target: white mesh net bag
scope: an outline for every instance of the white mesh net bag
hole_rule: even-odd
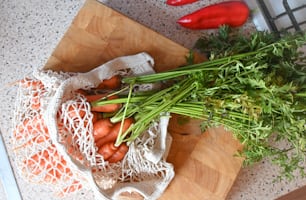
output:
[[[123,76],[141,74],[154,73],[152,68],[154,61],[146,52],[134,55],[117,58],[87,73],[65,73],[39,70],[33,73],[33,77],[27,77],[20,82],[14,121],[13,143],[15,152],[17,165],[21,173],[27,180],[52,186],[56,195],[60,197],[85,188],[91,188],[97,199],[116,199],[120,193],[135,191],[143,195],[145,199],[158,199],[174,176],[173,166],[165,161],[171,142],[171,138],[167,133],[169,116],[165,114],[157,122],[153,122],[151,127],[129,145],[129,150],[122,161],[114,163],[108,163],[96,150],[93,133],[93,114],[90,110],[90,105],[82,94],[78,93],[78,89],[88,89],[96,87],[103,80],[118,74]],[[153,86],[147,84],[148,89]]]

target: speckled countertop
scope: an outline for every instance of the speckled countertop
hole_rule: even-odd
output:
[[[15,169],[13,156],[11,155],[10,142],[11,124],[16,93],[16,89],[12,85],[15,81],[20,79],[34,70],[43,66],[67,29],[84,2],[79,0],[55,0],[51,1],[31,0],[24,1],[20,0],[1,0],[0,7],[0,90],[1,88],[0,103],[1,117],[0,125],[9,153],[10,158]],[[197,8],[211,3],[218,2],[217,0],[203,0],[191,5],[177,8],[166,6],[163,0],[150,1],[148,0],[136,0],[132,1],[118,0],[109,1],[105,0],[101,1],[112,8],[149,27],[163,35],[179,43],[188,48],[192,47],[196,39],[203,33],[208,33],[208,31],[192,31],[181,28],[174,22],[177,18]],[[306,184],[306,179],[300,179],[290,182],[281,182],[273,183],[277,170],[268,163],[263,161],[254,166],[242,169],[237,179],[228,196],[228,200],[256,200],[254,199],[267,200],[274,199],[288,192]],[[24,200],[52,199],[49,189],[26,182],[17,173],[16,177]],[[93,199],[93,195],[89,192],[83,191],[73,196],[70,196],[66,199]],[[3,191],[3,187],[0,183],[0,200],[5,199]],[[248,21],[247,29],[252,29],[252,23]]]

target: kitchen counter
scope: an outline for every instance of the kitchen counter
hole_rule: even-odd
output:
[[[35,69],[43,67],[49,57],[69,26],[84,2],[79,0],[58,0],[50,1],[30,0],[26,1],[16,0],[3,0],[0,4],[0,86],[2,94],[0,97],[1,104],[0,108],[1,112],[0,126],[9,154],[12,164],[14,170],[16,170],[14,159],[12,153],[10,137],[12,130],[12,121],[16,91],[15,82],[31,72]],[[164,0],[149,1],[147,0],[138,0],[130,1],[120,0],[112,1],[102,0],[104,4],[116,10],[178,43],[190,49],[196,40],[201,34],[208,34],[212,31],[193,31],[182,28],[175,23],[176,19],[200,7],[218,1],[212,0],[203,0],[191,5],[180,7],[171,7],[166,5]],[[228,196],[228,200],[256,200],[254,199],[267,200],[274,199],[302,186],[306,185],[306,179],[300,178],[290,182],[285,181],[281,182],[273,182],[277,174],[277,169],[265,160],[253,166],[242,168],[235,183],[232,188]],[[53,199],[48,188],[27,182],[15,171],[16,178],[23,198],[24,200]],[[67,197],[67,199],[93,199],[93,194],[89,191],[81,191],[75,195]],[[250,20],[244,27],[246,31],[251,31],[255,28]],[[0,183],[0,200],[5,199],[2,185]]]

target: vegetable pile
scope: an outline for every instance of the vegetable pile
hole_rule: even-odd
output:
[[[274,163],[280,166],[282,171],[280,177],[293,178],[294,171],[298,170],[301,175],[305,175],[303,163],[305,159],[306,143],[306,103],[305,99],[306,93],[306,70],[305,55],[299,52],[299,47],[306,43],[306,34],[301,33],[291,34],[287,33],[281,37],[268,32],[255,32],[247,36],[237,32],[233,32],[226,26],[222,26],[217,35],[204,36],[196,43],[196,48],[201,51],[207,53],[209,60],[202,63],[184,66],[170,71],[146,75],[130,77],[123,77],[122,82],[126,86],[119,91],[113,92],[119,97],[110,101],[104,98],[90,103],[94,107],[115,104],[120,104],[122,108],[109,117],[112,123],[121,122],[128,118],[134,117],[135,121],[126,131],[119,131],[115,146],[118,146],[125,142],[129,143],[133,141],[156,120],[166,113],[173,113],[203,120],[202,125],[203,130],[210,127],[221,126],[231,131],[234,135],[244,146],[243,151],[238,153],[245,158],[245,164],[251,164],[267,157]],[[135,92],[134,89],[140,85],[149,83],[161,83],[161,89],[153,91],[141,92]],[[279,142],[287,141],[287,147],[279,146]]]
[[[60,189],[57,191],[57,195],[62,196],[65,194],[75,192],[83,187],[82,180],[77,172],[71,168],[67,162],[52,142],[51,143],[50,133],[48,129],[41,110],[43,106],[43,97],[49,92],[42,81],[30,78],[26,78],[20,81],[20,90],[24,96],[22,105],[29,109],[23,109],[17,110],[20,117],[17,121],[13,134],[14,149],[18,163],[17,166],[21,168],[22,174],[32,181],[40,183],[43,182],[47,184],[59,185]],[[76,116],[76,110],[71,106],[69,115],[72,117]],[[59,123],[59,128],[63,130],[63,123]],[[74,151],[70,147],[69,152]],[[83,159],[79,154],[78,158]]]
[[[120,103],[113,103],[115,104],[101,105],[97,105],[91,106],[91,111],[93,115],[93,135],[95,143],[98,149],[98,153],[103,156],[103,159],[111,163],[115,163],[121,161],[124,157],[128,151],[129,147],[125,143],[115,146],[115,142],[120,132],[125,132],[131,125],[135,120],[132,118],[127,118],[120,122],[112,123],[107,115],[116,112],[120,109],[121,105]],[[114,90],[119,89],[121,85],[121,79],[119,75],[115,75],[109,79],[104,80],[99,84],[97,88],[93,88],[88,91],[84,90],[79,90],[80,93],[85,96],[86,100],[90,103],[105,98],[109,100],[117,99],[119,97],[116,95],[109,95],[104,91]]]
[[[126,92],[126,87],[121,81],[122,76],[129,76],[154,72],[152,68],[153,59],[147,53],[140,53],[135,55],[119,57],[104,64],[86,73],[75,73],[57,72],[49,70],[40,70],[33,72],[32,76],[27,76],[19,82],[13,126],[12,142],[19,173],[28,181],[49,186],[56,196],[62,197],[80,190],[91,189],[97,198],[108,199],[114,199],[121,192],[133,190],[144,194],[144,198],[155,199],[161,195],[174,176],[173,166],[163,158],[166,151],[167,127],[169,116],[163,117],[159,121],[154,123],[132,143],[121,142],[118,146],[116,142],[119,134],[127,131],[135,121],[133,116],[124,118],[115,122],[110,119],[123,108],[123,104],[117,102],[106,105],[94,105],[94,102],[101,100],[114,101]],[[152,83],[141,89],[153,88]]]
[[[124,143],[117,147],[113,146],[120,131],[126,131],[135,120],[132,118],[124,119],[122,122],[112,123],[106,113],[110,114],[119,110],[122,105],[116,103],[99,106],[92,106],[90,109],[92,115],[93,131],[92,132],[95,144],[98,149],[98,153],[102,155],[105,161],[112,163],[120,162],[128,151],[128,146]],[[23,122],[17,125],[14,131],[14,138],[18,143],[19,139],[22,145],[18,146],[18,149],[26,146],[30,146],[33,144],[39,144],[50,141],[50,137],[48,129],[44,121],[43,116],[39,112],[41,108],[41,97],[44,95],[45,89],[42,81],[26,78],[21,81],[21,87],[31,90],[32,96],[29,102],[31,110],[34,114],[30,118],[26,118]],[[104,80],[99,84],[97,88],[92,88],[89,90],[78,89],[75,93],[84,97],[88,103],[104,98],[111,100],[119,97],[116,95],[109,95],[104,91],[119,89],[121,85],[121,79],[119,75],[116,75],[111,78]],[[73,132],[73,128],[65,127],[65,124],[70,124],[66,121],[73,121],[74,125],[77,126],[81,117],[82,119],[86,114],[83,103],[76,100],[73,104],[69,104],[66,109],[65,103],[61,110],[57,113],[59,130],[64,131],[62,130]],[[50,151],[40,151],[24,161],[24,163],[28,164],[32,170],[33,174],[37,174],[42,173],[44,168],[52,170],[45,177],[51,176],[53,168],[51,167],[58,168],[57,163],[56,166],[49,165],[45,167],[45,160],[52,159],[48,152],[55,151],[53,145]],[[58,155],[54,157],[61,159],[60,160],[61,165],[65,166],[65,160]],[[75,149],[68,148],[69,153],[73,155],[75,153]],[[33,165],[37,163],[41,163],[42,167],[38,169]],[[60,179],[62,174],[56,173],[56,179]],[[83,159],[81,155],[77,156],[73,156],[79,160]],[[61,117],[67,113],[68,117]],[[71,138],[70,140],[75,140],[78,138]],[[67,139],[68,136],[62,136]],[[24,142],[25,137],[27,141]],[[70,171],[69,167],[67,172]],[[59,154],[56,151],[55,154]],[[53,160],[51,163],[55,163]]]

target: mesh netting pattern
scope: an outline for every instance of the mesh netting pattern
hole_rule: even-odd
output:
[[[95,193],[97,198],[104,199],[113,199],[122,192],[134,190],[140,193],[147,199],[155,199],[160,196],[174,176],[173,166],[165,161],[166,153],[171,143],[171,139],[167,132],[169,116],[164,114],[159,121],[153,122],[151,127],[133,142],[129,146],[129,150],[122,161],[115,163],[108,163],[97,151],[93,134],[93,114],[90,109],[90,105],[82,94],[78,93],[78,89],[89,89],[98,85],[101,81],[117,74],[126,75],[154,73],[152,68],[153,60],[149,55],[142,53],[136,55],[117,58],[87,73],[65,73],[40,70],[33,73],[33,77],[27,77],[20,82],[16,107],[14,122],[13,144],[20,172],[27,180],[37,183],[51,185],[57,195],[62,196],[79,190],[83,188],[91,188]],[[147,90],[149,85],[144,86]]]

